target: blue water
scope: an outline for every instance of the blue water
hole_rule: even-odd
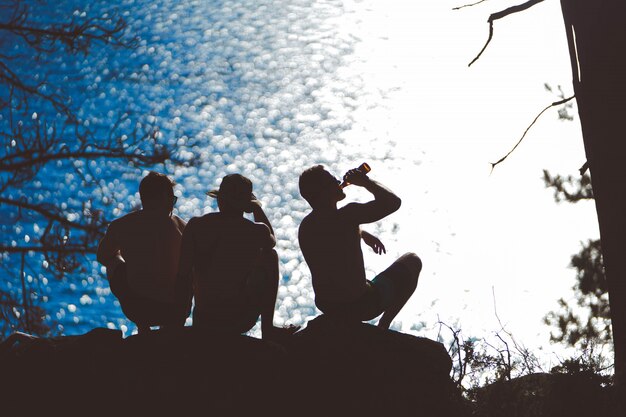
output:
[[[383,154],[377,149],[344,139],[343,134],[352,128],[353,113],[368,96],[363,81],[350,70],[352,55],[359,39],[341,30],[338,18],[348,13],[342,1],[289,0],[175,1],[125,0],[115,7],[104,1],[61,1],[54,7],[37,5],[36,21],[56,21],[68,14],[94,16],[117,11],[129,21],[129,33],[139,36],[139,48],[129,50],[94,44],[89,55],[56,53],[49,62],[37,63],[32,53],[16,66],[18,73],[26,78],[44,76],[71,96],[73,108],[89,123],[85,126],[104,135],[120,114],[128,114],[127,121],[119,128],[128,131],[151,123],[159,126],[161,139],[178,148],[177,158],[182,160],[199,159],[195,166],[180,167],[169,163],[152,168],[170,175],[177,181],[177,214],[186,219],[216,209],[203,193],[217,185],[219,179],[227,173],[241,172],[250,177],[276,231],[282,274],[275,323],[304,324],[307,318],[316,314],[308,271],[297,246],[297,226],[308,208],[297,191],[297,177],[304,168],[316,163],[323,163],[338,173],[366,160],[373,165],[393,157],[393,146]],[[103,269],[91,255],[81,259],[80,268],[74,272],[55,276],[41,255],[28,253],[26,274],[32,302],[48,311],[47,321],[56,333],[81,334],[95,327],[121,328],[129,335],[135,328],[124,317],[115,298],[110,293]],[[24,190],[8,190],[12,198],[24,193],[31,202],[51,202],[80,217],[85,203],[93,211],[101,210],[110,220],[139,206],[137,182],[148,170],[109,161],[49,163]],[[20,215],[9,207],[0,206],[2,240],[3,244],[23,245],[36,242],[46,228],[31,216]],[[19,256],[4,254],[2,260],[3,287],[20,297]],[[55,121],[54,111],[44,104],[24,115],[27,124],[37,120]],[[0,51],[11,51],[17,39],[0,39]],[[7,109],[3,109],[1,123],[7,123]],[[77,139],[68,133],[67,141]]]

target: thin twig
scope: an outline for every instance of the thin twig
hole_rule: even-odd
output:
[[[106,223],[106,220],[98,224],[82,224],[68,220],[64,212],[55,213],[53,210],[55,206],[43,204],[32,204],[24,200],[17,200],[0,197],[0,205],[5,204],[17,207],[21,210],[22,209],[37,212],[46,218],[59,223],[70,228],[91,232],[100,232]]]
[[[478,60],[485,50],[491,41],[493,36],[493,22],[509,15],[523,11],[545,0],[530,0],[520,5],[510,7],[506,9],[496,13],[490,15],[488,19],[489,27],[489,35],[487,40],[485,44],[481,50],[478,54],[468,65],[468,67]]]
[[[486,1],[488,0],[481,0],[471,4],[467,4],[460,6],[455,7],[451,10],[459,10],[463,8],[470,7],[477,5]]]
[[[454,345],[456,345],[457,353],[456,353],[459,369],[459,376],[456,382],[459,387],[465,375],[463,363],[461,355],[462,350],[461,343],[459,336],[460,330],[454,330],[453,328],[439,320],[440,330],[442,326],[446,327],[452,334],[454,338]],[[452,353],[453,346],[450,346],[448,353]]]
[[[26,253],[30,252],[43,253],[72,254],[97,254],[97,246],[88,247],[76,245],[70,246],[57,246],[53,247],[44,245],[34,246],[16,246],[0,245],[0,253]]]
[[[544,108],[534,119],[526,129],[521,137],[512,149],[504,156],[494,163],[491,163],[491,171],[499,164],[505,160],[520,144],[530,129],[537,121],[542,115],[545,112],[550,108],[564,104],[571,100],[575,98],[575,94],[573,96],[554,102]]]

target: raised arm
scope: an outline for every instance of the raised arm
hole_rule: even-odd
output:
[[[260,203],[256,200],[250,202],[250,206],[245,211],[253,214],[254,221],[263,225],[269,230],[269,238],[263,238],[267,241],[263,242],[263,247],[274,247],[276,243],[274,232],[269,220],[263,210]],[[261,233],[264,237],[267,234],[265,230],[262,230]]]
[[[401,204],[401,199],[390,190],[381,184],[371,179],[363,173],[357,170],[350,170],[343,178],[354,185],[361,186],[373,194],[374,200],[364,204],[354,203],[349,204],[340,210],[352,221],[354,221],[358,224],[371,223],[381,219],[398,210]]]

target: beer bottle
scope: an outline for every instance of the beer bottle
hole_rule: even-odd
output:
[[[365,174],[366,174],[371,171],[371,167],[366,163],[364,162],[357,168],[355,169]],[[344,177],[344,181],[340,184],[340,188],[344,188],[350,184],[350,183],[345,180],[345,174]]]

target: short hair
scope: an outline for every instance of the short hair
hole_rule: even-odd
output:
[[[163,174],[152,171],[150,171],[148,175],[141,180],[139,187],[139,192],[142,203],[159,199],[165,194],[166,195],[173,194],[173,189],[175,184],[170,178]]]
[[[316,165],[305,170],[299,177],[299,187],[300,193],[305,200],[313,207],[322,188],[326,183],[323,176],[327,175],[323,165]]]

